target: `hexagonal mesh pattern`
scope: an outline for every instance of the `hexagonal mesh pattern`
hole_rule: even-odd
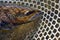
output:
[[[19,5],[22,5],[34,8],[36,8],[42,11],[44,14],[41,18],[42,21],[38,30],[34,35],[35,36],[33,36],[30,38],[29,39],[30,35],[27,37],[27,40],[60,40],[60,5],[59,7],[60,3],[60,0],[11,0],[13,1],[9,0],[11,1],[0,1],[2,4],[2,2],[9,3],[15,3]]]

